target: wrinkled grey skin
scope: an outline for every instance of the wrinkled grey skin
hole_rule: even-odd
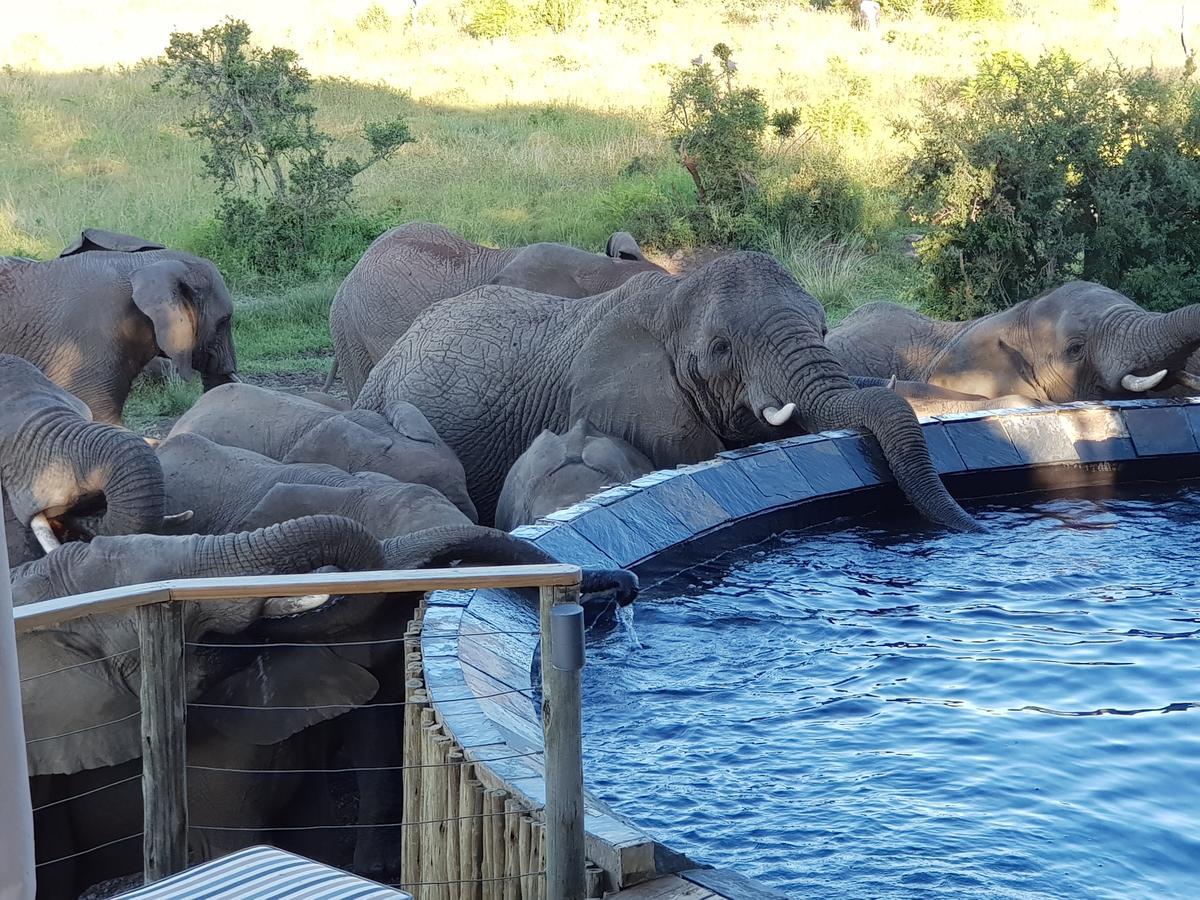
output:
[[[371,369],[423,310],[439,300],[454,297],[480,285],[498,283],[562,297],[584,297],[610,290],[637,273],[662,270],[646,260],[630,234],[621,232],[611,236],[605,257],[560,244],[542,243],[519,248],[490,249],[471,242],[440,225],[416,222],[390,229],[375,240],[338,289],[329,313],[337,366],[352,400],[356,398]]]
[[[497,528],[508,530],[533,522],[550,513],[570,506],[611,486],[625,483],[651,471],[654,467],[643,454],[625,442],[600,433],[584,421],[579,421],[563,436],[548,430],[542,432],[509,470],[499,497],[495,519]]]
[[[169,435],[196,434],[223,445],[246,449],[282,462],[330,464],[350,473],[377,472],[407,483],[429,485],[454,502],[472,522],[476,511],[467,493],[462,465],[417,409],[410,404],[398,402],[387,405],[379,413],[360,410],[341,412],[323,403],[242,383],[223,386],[206,393],[176,423]]]
[[[905,398],[919,417],[956,413],[1039,405],[1037,401],[1018,395],[1009,395],[997,398],[987,398],[980,395],[964,393],[932,385],[925,382],[905,381],[889,378],[861,376],[853,376],[851,380],[860,388],[884,386]]]
[[[630,443],[659,469],[708,459],[719,451],[803,432],[855,427],[875,435],[901,487],[925,517],[960,530],[978,527],[946,491],[934,469],[923,434],[909,404],[883,387],[858,389],[824,343],[825,311],[772,257],[756,253],[734,253],[711,262],[682,279],[643,273],[610,293],[569,302],[504,287],[488,286],[429,309],[393,347],[371,374],[357,402],[358,408],[377,409],[399,398],[417,405],[462,461],[481,522],[492,522],[505,474],[542,430],[563,431],[583,417],[602,432]],[[766,409],[780,409],[795,402],[795,414],[780,426],[768,424]]]
[[[114,781],[123,764],[135,766],[142,749],[137,717],[140,677],[139,654],[124,652],[139,646],[135,612],[77,620],[18,636],[18,647],[32,792],[39,805]],[[88,591],[175,578],[301,573],[332,566],[345,571],[376,569],[383,564],[379,543],[355,523],[329,515],[292,521],[256,532],[232,535],[171,537],[144,535],[98,538],[89,544],[70,544],[45,558],[13,569],[11,581],[16,606]],[[135,783],[123,799],[119,790],[95,795],[103,802],[99,810],[71,802],[53,807],[37,818],[39,855],[54,859],[140,830],[140,799]],[[114,875],[141,869],[139,841],[118,848],[111,857],[89,854],[67,864],[38,872],[43,896],[56,884],[60,895]],[[238,634],[263,614],[264,600],[187,604],[184,613],[185,640],[195,641],[204,633]],[[280,687],[275,704],[314,707],[346,685],[332,676],[324,679],[293,679]],[[188,700],[198,700],[223,675],[218,662],[188,653]],[[205,797],[202,781],[188,792],[193,816],[209,815],[209,802],[228,803],[227,799]],[[307,708],[302,712],[309,724],[331,717],[330,711]],[[203,760],[189,751],[190,764]],[[355,696],[370,696],[370,685]],[[116,871],[102,869],[107,864],[118,864]],[[296,718],[289,727],[304,727]],[[124,863],[113,863],[123,853]]]
[[[849,370],[862,375],[910,379],[989,398],[1018,395],[1045,402],[1127,398],[1133,395],[1120,385],[1125,375],[1146,376],[1166,368],[1169,372],[1161,387],[1168,387],[1184,373],[1188,355],[1200,345],[1200,304],[1166,314],[1149,313],[1123,295],[1092,282],[1072,282],[994,315],[966,322],[941,322],[892,303],[871,303],[857,309],[829,334],[828,346]]]
[[[14,566],[43,555],[29,528],[33,517],[44,512],[63,537],[84,537],[160,531],[164,514],[163,474],[153,451],[136,433],[90,421],[90,412],[83,402],[46,378],[36,367],[22,359],[0,353],[0,469],[9,561]]]
[[[83,250],[48,262],[0,257],[0,351],[23,357],[38,366],[55,382],[86,402],[97,421],[120,424],[123,406],[135,378],[155,356],[168,356],[180,376],[188,381],[198,372],[207,388],[229,381],[237,368],[231,333],[232,300],[219,272],[210,261],[184,253],[166,250],[140,250],[136,252]]]
[[[326,513],[347,517],[359,522],[380,539],[439,525],[469,524],[470,520],[438,491],[426,485],[404,483],[377,473],[349,474],[333,466],[310,463],[282,463],[251,451],[220,445],[195,434],[181,434],[167,439],[158,448],[169,512],[195,511],[192,519],[182,527],[190,533],[219,534],[263,526],[301,516]]]

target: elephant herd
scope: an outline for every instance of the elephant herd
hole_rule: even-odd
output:
[[[972,323],[937,322],[896,304],[869,303],[830,332],[822,306],[770,255],[735,251],[680,277],[647,260],[630,234],[614,233],[602,255],[555,243],[500,250],[475,245],[441,226],[413,222],[380,235],[339,288],[329,313],[336,363],[351,402],[268,391],[237,379],[230,294],[213,263],[128,235],[89,229],[55,261],[0,258],[0,473],[14,603],[23,604],[105,588],[171,578],[553,561],[508,531],[616,483],[751,444],[808,432],[851,427],[874,435],[901,488],[922,515],[950,529],[979,527],[942,486],[915,413],[1113,397],[1200,387],[1187,359],[1200,345],[1200,308],[1155,315],[1100,285],[1077,282]],[[197,858],[293,833],[299,850],[386,875],[388,833],[370,826],[395,820],[400,718],[392,708],[404,690],[398,643],[418,597],[319,597],[192,605],[186,610],[190,840]],[[140,867],[140,831],[137,638],[132,613],[38,630],[19,637],[19,655],[44,896],[63,896]],[[159,443],[122,428],[122,408],[138,373],[164,359],[185,379],[200,374],[206,392]],[[630,572],[587,571],[588,592],[627,603],[638,589]],[[272,833],[282,823],[335,821],[356,826],[346,847],[321,831]],[[277,771],[368,770],[321,786]]]

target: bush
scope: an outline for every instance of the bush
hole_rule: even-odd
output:
[[[206,176],[215,183],[220,202],[216,218],[220,224],[217,244],[242,249],[245,264],[254,272],[275,275],[296,271],[313,252],[336,220],[352,211],[349,201],[355,177],[370,166],[393,155],[404,144],[413,140],[403,119],[365,125],[362,133],[371,150],[365,160],[329,158],[331,138],[314,127],[315,107],[305,101],[312,82],[293,51],[276,47],[266,51],[250,45],[250,30],[244,21],[230,19],[200,33],[172,33],[154,90],[166,88],[193,104],[194,115],[183,123],[189,134],[207,144],[202,158]]]
[[[908,131],[916,136],[918,151],[911,170],[910,204],[915,220],[930,225],[930,233],[917,247],[926,278],[922,294],[938,314],[964,318],[991,312],[1074,278],[1095,280],[1121,291],[1146,306],[1163,310],[1200,299],[1200,135],[1200,90],[1186,77],[1151,70],[1128,72],[1114,65],[1094,70],[1062,53],[1052,53],[1033,64],[1016,55],[1001,54],[984,61],[975,76],[945,90],[924,107],[922,121]]]
[[[667,250],[696,244],[697,235],[694,223],[695,201],[687,196],[686,176],[678,180],[669,176],[656,179],[645,174],[639,160],[630,166],[631,173],[617,182],[604,198],[602,212],[609,231],[627,230],[636,235],[639,241],[647,245]]]
[[[466,8],[469,18],[465,31],[473,37],[491,40],[503,36],[515,33],[519,28],[521,21],[521,11],[509,0],[469,0]]]
[[[535,19],[555,33],[563,33],[577,21],[582,10],[582,0],[538,0],[532,11]]]

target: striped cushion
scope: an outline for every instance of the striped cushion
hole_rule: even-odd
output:
[[[411,895],[269,846],[255,846],[198,866],[148,886],[120,895],[119,900],[165,900],[179,898],[190,900],[402,900],[412,900]]]

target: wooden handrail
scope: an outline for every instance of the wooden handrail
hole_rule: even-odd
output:
[[[571,565],[552,564],[546,565],[450,568],[446,569],[316,573],[295,575],[181,579],[114,588],[26,604],[15,608],[14,615],[17,633],[59,624],[86,616],[125,611],[164,601],[224,601],[262,597],[302,596],[315,593],[354,594],[389,592],[421,592],[456,589],[569,587],[579,585],[581,578],[581,568]]]

